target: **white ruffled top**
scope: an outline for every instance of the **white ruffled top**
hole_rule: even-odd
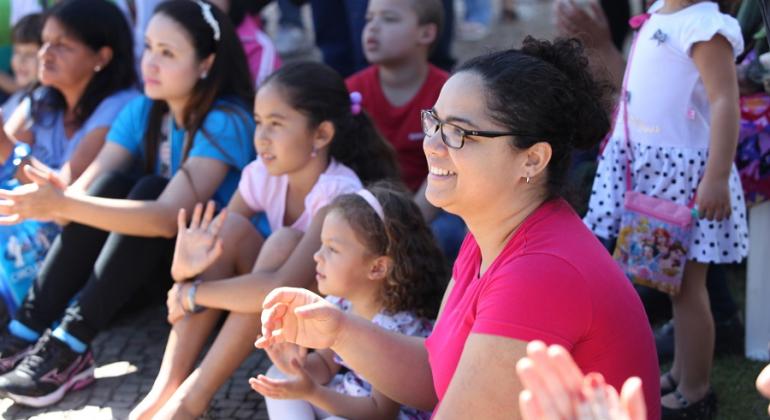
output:
[[[709,138],[710,114],[708,98],[701,77],[691,55],[693,44],[710,40],[717,35],[723,36],[731,45],[735,56],[739,55],[744,47],[740,26],[734,18],[720,12],[716,3],[708,1],[697,3],[672,14],[660,14],[658,10],[664,6],[664,0],[658,0],[650,8],[651,17],[640,30],[627,77],[628,104],[628,119],[631,141],[650,145],[700,149],[708,148]],[[614,138],[625,139],[622,107],[613,133]]]

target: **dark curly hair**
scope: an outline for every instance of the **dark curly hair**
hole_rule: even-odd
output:
[[[381,204],[385,217],[383,222],[368,203],[358,194],[346,194],[337,197],[329,207],[329,211],[337,211],[348,221],[359,239],[373,255],[390,257],[393,263],[381,293],[381,301],[387,312],[410,311],[421,317],[435,319],[450,275],[448,266],[440,249],[418,208],[404,188],[397,184],[383,181],[373,184],[367,188]]]
[[[582,44],[576,39],[538,40],[528,35],[519,51],[514,49],[490,53],[472,59],[458,68],[457,72],[471,72],[480,75],[486,88],[486,100],[492,119],[512,131],[531,133],[527,136],[514,136],[511,145],[517,149],[526,149],[539,142],[546,142],[552,147],[552,157],[547,168],[547,183],[546,198],[555,198],[563,195],[566,175],[569,168],[573,149],[589,150],[599,143],[611,127],[609,112],[613,104],[613,89],[610,82],[595,80],[589,69]]]

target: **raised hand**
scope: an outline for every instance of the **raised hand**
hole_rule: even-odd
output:
[[[277,399],[305,399],[314,392],[319,385],[315,382],[304,368],[299,360],[295,359],[288,365],[287,379],[273,379],[263,375],[259,375],[255,378],[250,378],[249,383],[253,390],[268,398]]]
[[[227,215],[227,209],[222,210],[218,216],[214,219],[215,205],[214,201],[209,201],[204,212],[202,203],[196,204],[189,227],[186,224],[186,209],[180,209],[178,215],[178,231],[171,271],[172,277],[177,282],[188,280],[200,274],[212,264],[222,253],[224,246],[219,234]]]
[[[294,343],[303,347],[319,349],[332,347],[342,331],[346,316],[344,312],[321,297],[303,288],[291,288],[283,287],[272,290],[266,297],[263,304],[262,321],[262,334],[254,344],[259,348],[265,348],[273,344],[285,342]]]
[[[519,404],[522,417],[526,420],[540,419],[549,420],[574,419],[585,420],[601,419],[616,420],[646,420],[646,411],[642,389],[642,384],[640,378],[631,378],[626,381],[620,396],[614,388],[606,383],[600,374],[592,373],[584,376],[569,354],[563,347],[556,345],[547,347],[541,341],[532,341],[527,347],[527,357],[523,358],[517,363],[516,370],[525,388],[519,396]]]

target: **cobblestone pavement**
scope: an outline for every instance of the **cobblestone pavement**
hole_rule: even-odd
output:
[[[166,311],[164,306],[155,306],[119,318],[110,329],[98,336],[93,345],[97,368],[95,374],[98,381],[82,390],[69,393],[57,406],[41,409],[33,409],[14,405],[10,399],[0,399],[0,414],[3,419],[33,419],[37,420],[82,419],[94,420],[126,418],[130,410],[147,394],[158,371],[169,330],[169,326],[165,320]],[[267,419],[262,398],[251,390],[247,382],[249,377],[268,368],[269,362],[264,353],[255,351],[216,396],[206,416],[211,419],[230,419],[234,418]]]
[[[159,367],[169,329],[165,319],[165,307],[153,307],[121,318],[97,338],[93,345],[97,366],[95,383],[85,389],[70,393],[56,406],[43,409],[31,409],[14,405],[10,399],[0,399],[0,419],[83,419],[94,420],[124,418],[149,390]],[[506,22],[498,23],[487,38],[479,42],[457,42],[454,46],[454,54],[461,61],[480,53],[497,49],[517,46],[526,33],[543,38],[552,35],[548,16],[550,5],[550,0],[518,0],[520,19],[514,23]],[[268,419],[262,398],[250,389],[246,379],[259,372],[264,372],[270,363],[263,352],[255,351],[215,397],[205,418],[212,419],[231,419],[235,418]],[[275,9],[270,9],[267,15],[275,15]]]

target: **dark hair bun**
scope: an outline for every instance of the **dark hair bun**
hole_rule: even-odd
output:
[[[483,79],[489,116],[503,126],[514,132],[528,133],[524,135],[513,136],[511,144],[518,149],[526,149],[538,142],[546,142],[552,147],[552,156],[548,166],[547,197],[561,196],[574,148],[590,149],[599,143],[610,129],[609,109],[612,103],[612,87],[608,82],[595,79],[591,74],[582,46],[577,39],[538,40],[528,36],[523,42],[522,48],[494,52],[474,58],[460,67],[457,72],[473,72]]]
[[[567,102],[564,111],[570,119],[572,129],[570,140],[571,145],[578,149],[590,149],[599,143],[609,131],[610,125],[609,111],[612,107],[614,90],[608,82],[597,80],[592,73],[582,45],[576,38],[558,39],[552,42],[545,40],[538,40],[528,36],[524,41],[521,50],[525,54],[538,58],[550,64],[564,74],[568,80],[570,93],[566,95]]]

